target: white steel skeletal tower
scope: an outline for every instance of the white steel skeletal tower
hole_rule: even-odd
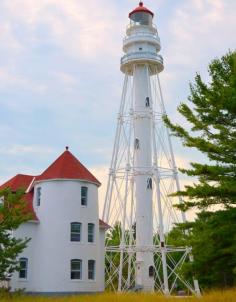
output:
[[[180,271],[185,260],[192,261],[191,249],[187,247],[174,247],[168,245],[166,235],[174,223],[185,221],[185,213],[180,213],[173,207],[173,203],[182,201],[169,195],[179,190],[179,180],[169,133],[164,124],[162,118],[165,112],[159,78],[159,74],[163,69],[163,59],[158,53],[160,49],[160,41],[157,30],[153,22],[153,13],[140,2],[138,7],[129,14],[130,23],[126,30],[126,36],[123,41],[123,49],[125,53],[121,60],[121,70],[125,76],[114,146],[102,219],[112,226],[110,233],[113,240],[107,240],[106,247],[106,285],[109,289],[121,291],[132,289],[147,291],[158,290],[168,295],[172,293],[177,289],[187,289],[191,293],[199,294],[198,280],[183,280]]]

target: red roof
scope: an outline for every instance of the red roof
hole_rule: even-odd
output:
[[[38,221],[38,219],[34,211],[33,206],[33,200],[34,188],[32,182],[39,181],[51,179],[74,179],[83,180],[94,183],[100,186],[100,183],[80,162],[72,153],[68,151],[66,147],[66,151],[61,154],[41,175],[37,176],[26,175],[22,174],[18,174],[0,186],[0,190],[4,189],[8,187],[14,192],[21,188],[25,191],[24,199],[27,204],[27,208],[32,215],[32,219]],[[100,227],[106,229],[110,227],[107,224],[101,220],[99,220]]]
[[[151,14],[153,17],[154,15],[154,13],[150,11],[150,10],[143,6],[143,2],[140,1],[139,4],[139,6],[135,8],[132,12],[129,13],[129,18],[130,18],[132,14],[139,12],[145,12]]]
[[[32,181],[34,177],[35,176],[20,174],[18,174],[0,186],[0,190],[1,190],[8,187],[14,192],[19,189],[21,188],[25,190],[28,188]]]
[[[101,185],[99,181],[90,173],[86,167],[82,165],[82,164],[70,151],[66,150],[40,175],[36,177],[35,181],[38,181],[54,179],[72,179],[83,180],[94,183],[98,185]]]
[[[26,207],[30,214],[31,213],[32,215],[32,220],[36,220],[37,221],[39,220],[35,213],[34,209],[33,208],[33,196],[34,192],[32,189],[32,191],[27,193],[24,195],[24,199],[26,203]]]
[[[26,203],[26,208],[32,215],[32,220],[36,220],[37,221],[38,219],[34,211],[33,206],[33,202],[32,204],[33,198],[33,191],[27,193],[26,190],[28,189],[34,178],[34,176],[21,174],[18,174],[0,186],[0,190],[7,188],[9,188],[14,192],[18,190],[18,189],[22,189],[25,190],[24,200]]]

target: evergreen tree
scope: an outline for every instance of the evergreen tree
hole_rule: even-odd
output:
[[[223,211],[212,212],[202,211],[194,222],[189,222],[176,226],[170,233],[168,237],[169,244],[177,245],[181,242],[182,245],[191,246],[194,259],[194,263],[185,263],[182,269],[182,273],[188,278],[191,277],[193,270],[202,288],[220,288],[231,287],[236,284],[236,236],[235,232],[236,226],[236,208],[231,208]]]
[[[25,238],[23,239],[17,239],[12,236],[12,231],[17,229],[21,224],[25,222],[31,218],[31,214],[28,213],[27,208],[26,202],[24,200],[24,191],[20,190],[13,193],[10,189],[5,189],[0,192],[0,252],[0,281],[10,278],[14,271],[19,269],[19,265],[17,260],[17,256],[23,251],[30,239]]]
[[[210,164],[195,163],[191,163],[191,169],[181,169],[180,171],[190,176],[197,176],[200,183],[189,186],[185,186],[185,190],[177,193],[188,198],[180,207],[183,211],[193,207],[197,207],[203,209],[215,204],[222,205],[226,208],[236,204],[236,52],[229,52],[220,59],[213,60],[209,67],[210,84],[204,83],[200,75],[196,75],[194,84],[190,85],[190,95],[188,99],[191,104],[182,103],[177,109],[191,125],[191,131],[187,131],[184,127],[173,123],[166,117],[163,119],[174,135],[181,138],[184,146],[195,148],[207,156]]]

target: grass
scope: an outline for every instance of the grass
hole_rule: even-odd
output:
[[[218,291],[213,291],[203,294],[202,298],[192,297],[179,297],[177,298],[173,297],[169,297],[169,298],[155,294],[116,294],[112,293],[92,295],[87,295],[64,297],[55,297],[25,296],[25,295],[6,297],[0,297],[0,302],[12,302],[10,301],[19,302],[80,302],[142,302],[146,301],[151,302],[195,302],[195,301],[202,302],[236,302],[236,289],[230,289],[232,290]]]

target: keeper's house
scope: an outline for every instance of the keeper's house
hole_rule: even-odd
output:
[[[105,231],[109,226],[99,219],[98,202],[98,189],[100,183],[79,161],[68,149],[60,155],[41,175],[37,176],[18,174],[2,185],[0,189],[9,187],[14,191],[20,188],[25,188],[25,199],[33,217],[32,221],[22,224],[13,234],[17,238],[31,237],[27,248],[23,251],[19,258],[21,270],[13,275],[10,284],[12,290],[23,288],[30,293],[55,293],[100,292],[104,290],[104,251]]]

